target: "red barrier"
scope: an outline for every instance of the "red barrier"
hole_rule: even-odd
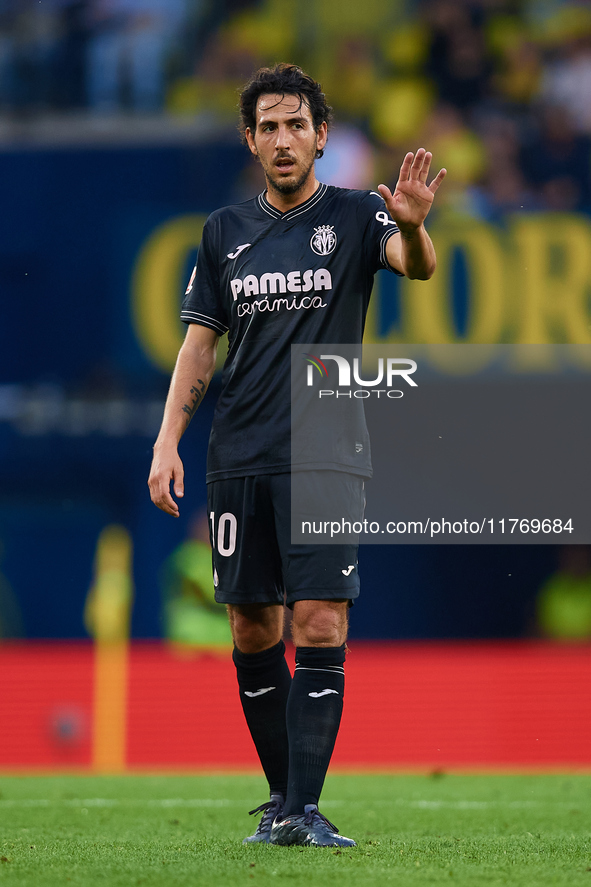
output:
[[[92,646],[88,643],[33,643],[27,644],[5,643],[0,646],[0,766],[89,767],[91,760],[91,724],[93,673]]]
[[[347,664],[345,713],[333,760],[335,766],[356,768],[451,767],[587,767],[591,765],[591,707],[588,700],[591,683],[591,647],[528,643],[427,643],[405,644],[352,642]],[[130,768],[238,768],[258,766],[256,756],[245,726],[237,694],[233,666],[228,655],[203,653],[183,658],[158,643],[137,643],[131,648],[128,696],[127,761]],[[87,767],[91,766],[92,724],[92,646],[82,643],[3,644],[0,648],[0,767]]]

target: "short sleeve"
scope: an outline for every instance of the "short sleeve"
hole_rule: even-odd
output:
[[[206,222],[198,252],[197,261],[183,300],[180,317],[183,322],[202,325],[210,328],[221,335],[228,331],[229,326],[227,316],[220,298],[219,267],[216,257],[218,253],[215,249],[215,229],[211,219]]]
[[[383,268],[403,276],[397,269],[392,268],[388,262],[386,254],[386,243],[392,235],[399,232],[399,228],[392,218],[381,195],[377,192],[371,191],[364,194],[358,206],[358,217],[360,228],[363,232],[363,248],[366,261],[372,274]]]

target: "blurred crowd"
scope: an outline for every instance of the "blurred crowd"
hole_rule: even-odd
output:
[[[425,143],[434,153],[437,165],[450,170],[445,192],[448,209],[493,221],[510,212],[522,210],[578,211],[591,208],[591,5],[557,0],[359,0],[0,0],[0,113],[6,115],[82,112],[95,115],[158,113],[203,116],[225,125],[236,121],[237,91],[257,66],[283,60],[297,62],[320,80],[336,113],[332,150],[323,162],[322,178],[354,187],[374,186],[376,179],[392,181],[405,151]]]

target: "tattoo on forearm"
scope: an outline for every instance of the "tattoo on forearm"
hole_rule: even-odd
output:
[[[193,398],[189,404],[183,404],[182,411],[187,414],[186,426],[188,426],[204,395],[206,386],[204,381],[198,378],[198,382],[201,387],[199,388],[192,386],[190,392]]]

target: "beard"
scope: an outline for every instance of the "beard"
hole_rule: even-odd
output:
[[[273,188],[277,192],[284,195],[292,195],[298,192],[304,185],[308,179],[313,166],[313,161],[302,174],[294,181],[289,182],[275,179],[275,178],[267,173],[267,178],[268,182]]]
[[[316,149],[311,157],[304,159],[305,167],[299,175],[295,173],[297,177],[290,180],[283,180],[274,175],[274,167],[269,166],[262,164],[268,187],[280,194],[287,196],[295,194],[304,187],[313,169],[316,155]]]

